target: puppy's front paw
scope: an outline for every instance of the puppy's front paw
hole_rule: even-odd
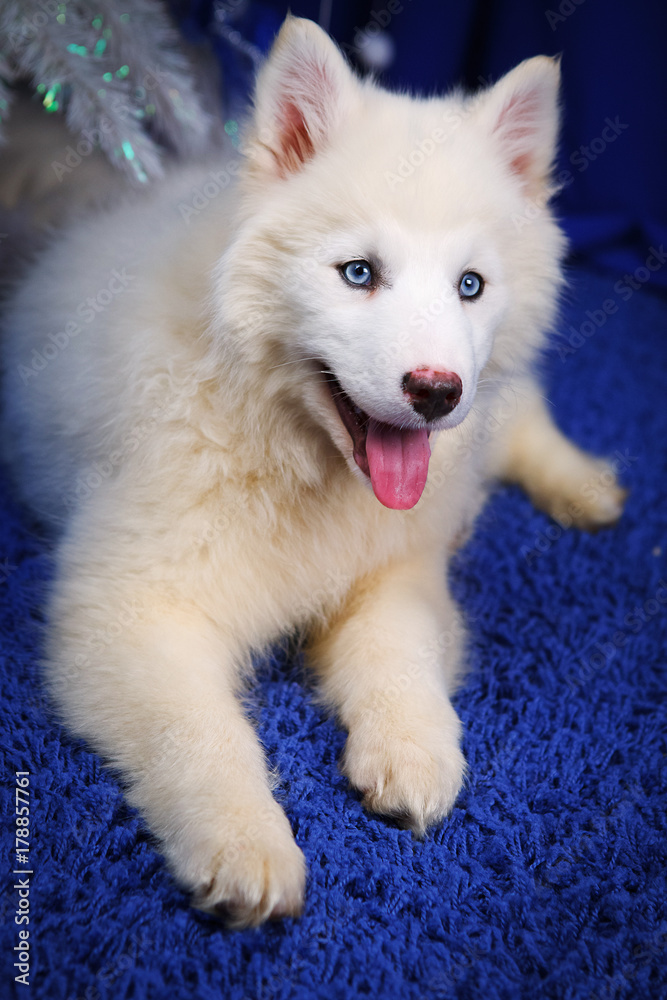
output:
[[[394,728],[365,725],[350,731],[342,766],[353,786],[363,793],[363,805],[369,810],[395,818],[420,836],[429,825],[437,822],[450,812],[463,784],[465,772],[465,761],[458,744],[458,728],[440,727],[431,723],[423,726],[398,725]]]
[[[534,492],[534,502],[565,527],[576,527],[583,530],[593,531],[614,525],[622,514],[628,491],[620,486],[613,464],[574,449],[568,456],[568,460],[559,464],[557,477],[553,475],[556,469],[550,470],[552,474]]]
[[[295,843],[288,821],[276,803],[252,815],[224,817],[215,835],[206,839],[199,836],[194,844],[168,853],[176,877],[193,892],[193,905],[216,916],[233,928],[255,926],[266,920],[300,915],[303,905],[306,871],[305,858]]]

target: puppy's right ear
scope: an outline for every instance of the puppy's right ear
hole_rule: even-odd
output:
[[[255,115],[246,150],[250,160],[250,172],[284,177],[301,169],[317,152],[326,147],[332,134],[354,107],[358,98],[359,85],[340,51],[323,30],[310,20],[288,16],[258,77],[255,93]]]
[[[559,120],[560,59],[538,56],[526,60],[513,69],[480,97],[480,108],[486,118],[487,128],[510,171],[533,193],[541,191],[548,183],[552,164],[555,157]]]

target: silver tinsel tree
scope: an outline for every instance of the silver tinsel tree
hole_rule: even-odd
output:
[[[212,118],[204,111],[194,87],[192,74],[163,6],[156,0],[22,0],[0,0],[0,142],[4,124],[12,112],[13,86],[20,83],[31,88],[47,114],[63,114],[71,133],[87,138],[139,185],[161,175],[162,150],[191,155],[206,147]]]

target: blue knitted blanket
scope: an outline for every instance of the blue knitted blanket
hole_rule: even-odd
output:
[[[41,606],[51,567],[47,546],[3,478],[0,563],[3,748],[3,961],[0,995],[69,1000],[222,1000],[286,1000],[290,998],[476,998],[506,1000],[521,998],[654,999],[667,996],[666,756],[667,680],[667,405],[667,301],[639,281],[575,271],[559,338],[545,361],[547,390],[561,426],[582,445],[613,458],[630,493],[626,514],[616,529],[593,536],[564,530],[534,509],[517,489],[496,491],[472,538],[451,569],[452,584],[470,628],[469,675],[455,701],[463,722],[470,777],[451,816],[417,842],[410,833],[365,812],[337,768],[345,734],[319,709],[296,650],[281,648],[260,665],[250,708],[268,755],[281,774],[280,797],[310,866],[304,917],[243,932],[227,932],[212,919],[194,912],[167,872],[140,818],[125,805],[120,784],[85,746],[70,739],[54,718],[40,683]],[[29,987],[15,980],[26,966]]]

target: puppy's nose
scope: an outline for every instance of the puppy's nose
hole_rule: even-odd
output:
[[[424,368],[406,373],[403,377],[402,384],[403,389],[408,398],[413,409],[426,420],[430,422],[447,415],[455,408],[461,397],[463,388],[460,377],[455,373]]]

